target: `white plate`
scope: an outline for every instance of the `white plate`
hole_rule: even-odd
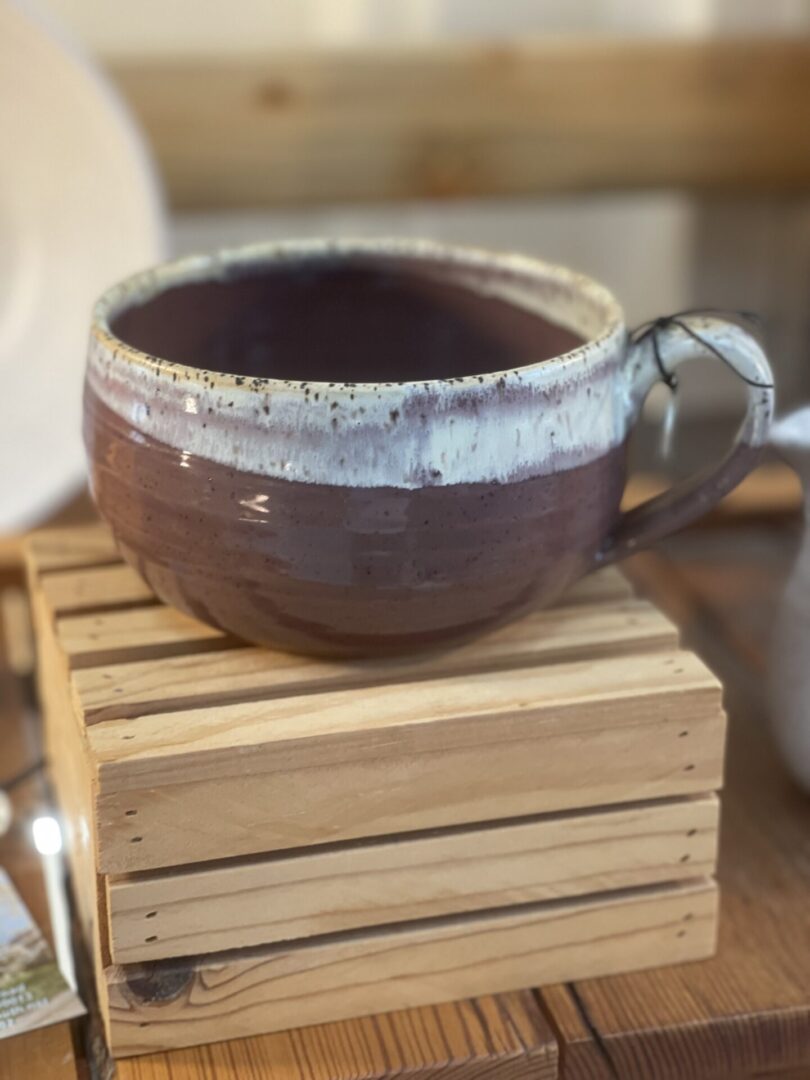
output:
[[[92,302],[110,283],[163,257],[165,231],[160,197],[151,164],[136,130],[108,85],[73,48],[28,9],[0,0],[0,532],[24,528],[43,518],[81,485],[86,471],[80,430],[82,376]]]

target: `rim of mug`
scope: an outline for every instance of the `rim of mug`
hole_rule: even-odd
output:
[[[342,257],[357,255],[378,255],[404,260],[421,258],[472,269],[485,269],[535,282],[555,282],[576,291],[595,308],[603,310],[602,331],[583,340],[581,345],[557,356],[499,371],[445,378],[366,382],[306,380],[306,386],[378,392],[381,387],[441,387],[463,391],[522,376],[539,369],[562,369],[588,358],[598,360],[605,344],[626,333],[623,309],[609,289],[587,275],[530,255],[420,239],[400,238],[361,238],[327,239],[308,238],[261,242],[224,249],[208,254],[187,255],[132,274],[104,291],[93,307],[91,333],[97,342],[111,352],[115,359],[157,374],[167,369],[192,382],[206,376],[208,388],[235,388],[266,392],[274,387],[292,389],[302,380],[263,376],[250,377],[186,364],[148,353],[126,342],[113,331],[111,324],[121,313],[146,304],[174,287],[227,279],[235,267],[256,267],[288,259]],[[506,301],[520,307],[516,300]],[[554,321],[551,314],[542,316]]]

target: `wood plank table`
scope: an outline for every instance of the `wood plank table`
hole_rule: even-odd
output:
[[[779,586],[792,556],[791,531],[760,529],[686,534],[667,545],[667,553],[638,557],[632,573],[684,627],[686,640],[703,655],[725,681],[730,712],[729,745],[721,827],[721,911],[719,949],[713,961],[542,990],[539,995],[560,1036],[564,1077],[572,1080],[620,1077],[624,1080],[694,1077],[750,1077],[771,1074],[810,1077],[810,801],[789,783],[772,749],[766,728],[766,642]]]
[[[773,753],[766,732],[765,670],[770,617],[794,547],[795,524],[781,520],[691,530],[652,555],[639,556],[631,569],[637,579],[685,628],[687,639],[726,681],[731,714],[729,759],[721,849],[722,914],[718,956],[707,962],[431,1008],[426,1008],[122,1061],[116,1074],[123,1080],[345,1080],[406,1074],[416,1077],[478,1077],[650,1080],[741,1080],[756,1077],[810,1078],[810,801],[791,786]],[[105,1075],[103,1056],[83,1057],[88,1042],[79,1022],[0,1042],[0,1079],[16,1080]],[[41,877],[23,826],[34,805],[46,804],[47,790],[39,773],[14,790],[21,821],[0,843],[0,863],[6,866],[38,919],[47,926]],[[0,783],[37,758],[32,717],[20,709],[16,687],[6,671],[0,696],[0,728],[3,750]]]

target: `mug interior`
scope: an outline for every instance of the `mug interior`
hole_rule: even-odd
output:
[[[434,256],[428,258],[361,250],[354,252],[302,252],[229,264],[206,277],[167,278],[163,287],[132,296],[111,317],[110,328],[121,341],[140,352],[189,367],[253,378],[325,382],[406,382],[474,376],[538,364],[578,348],[607,317],[586,303],[579,317],[571,300],[575,285],[554,280],[551,267],[546,277],[538,270],[520,272],[491,263],[465,263],[457,258]]]

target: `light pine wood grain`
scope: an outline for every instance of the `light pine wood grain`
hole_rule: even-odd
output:
[[[483,673],[420,682],[333,691],[317,695],[247,702],[102,722],[87,728],[88,747],[97,764],[102,791],[136,789],[147,779],[152,787],[220,778],[232,768],[240,776],[372,759],[405,752],[426,753],[487,745],[494,740],[519,739],[536,730],[544,736],[574,734],[595,736],[607,725],[612,732],[622,727],[658,726],[677,711],[677,702],[709,707],[711,719],[720,701],[721,683],[693,654],[676,648],[655,653],[575,661],[495,674]],[[615,724],[605,725],[602,714],[616,711]]]
[[[711,875],[716,864],[718,803],[715,796],[589,813],[559,816],[474,828],[292,852],[287,856],[188,868],[185,872],[109,879],[108,902],[111,953],[116,963],[143,961],[257,945],[381,924]]]
[[[144,715],[148,713],[309,694],[335,689],[368,687],[384,683],[423,680],[468,672],[494,671],[623,653],[635,654],[677,646],[677,633],[672,623],[644,601],[626,600],[611,604],[579,605],[540,611],[442,654],[425,653],[399,660],[327,661],[249,647],[96,667],[78,671],[73,682],[86,723]]]
[[[559,1074],[557,1044],[553,1032],[528,991],[390,1013],[242,1039],[200,1048],[121,1059],[117,1065],[117,1080],[199,1080],[204,1077],[262,1080],[273,1077],[303,1080],[387,1080],[395,1075],[420,1080],[486,1080],[496,1076],[505,1080],[556,1080]]]
[[[8,586],[0,591],[0,641],[5,652],[5,662],[10,671],[15,675],[22,678],[29,676],[35,671],[35,648],[30,603],[26,588],[21,584]]]
[[[801,40],[610,41],[527,39],[500,43],[208,59],[162,58],[115,60],[111,71],[150,140],[176,206],[199,208],[360,200],[528,194],[596,188],[664,186],[797,189],[810,183],[810,152],[796,136],[806,122],[805,102],[810,94],[810,46]]]
[[[121,562],[114,538],[108,528],[100,523],[93,524],[51,527],[31,533],[26,542],[27,550],[39,574],[51,572],[92,567]]]
[[[55,616],[84,611],[100,611],[156,602],[151,590],[135,571],[125,564],[114,565],[55,571],[42,576],[40,586],[48,606]]]
[[[36,635],[38,696],[44,715],[44,748],[50,776],[55,787],[63,816],[65,853],[72,873],[73,891],[83,938],[91,952],[95,949],[98,921],[97,881],[94,854],[93,784],[82,728],[72,708],[69,690],[67,664],[56,643],[47,605],[35,582],[30,594]]]
[[[724,726],[718,682],[690,653],[668,652],[511,672],[502,680],[485,675],[387,687],[378,692],[338,691],[307,698],[228,706],[99,723],[87,728],[88,745],[98,776],[99,865],[103,873],[120,873],[313,844],[574,808],[712,791],[721,785]]]
[[[188,657],[201,652],[221,651],[228,647],[229,639],[220,631],[163,605],[152,605],[119,611],[101,611],[57,618],[57,628],[60,644],[73,670],[95,667],[99,668],[124,662],[135,662],[146,659],[152,660],[179,655]]]
[[[106,887],[98,872],[95,855],[97,845],[94,806],[95,785],[82,725],[72,706],[67,661],[57,643],[54,624],[29,552],[28,557],[29,586],[37,641],[37,672],[38,694],[43,713],[44,746],[49,776],[57,794],[64,850],[70,873],[71,896],[75,907],[76,922],[94,982],[91,994],[83,996],[86,1004],[97,1001],[102,1011],[102,1022],[106,1023],[108,1007],[104,968],[111,963],[107,934]]]
[[[714,948],[716,888],[710,881],[686,885],[658,886],[608,897],[550,903],[342,935],[215,956],[191,965],[180,961],[109,969],[108,978],[112,1048],[119,1055],[246,1035],[464,997],[484,992],[502,991],[558,979],[563,969],[572,979],[658,963],[674,963],[709,955]]]
[[[590,1019],[582,1008],[571,985],[567,983],[541,988],[535,991],[536,1000],[555,1032],[564,1062],[564,1080],[617,1080],[614,1067],[594,1035]]]

